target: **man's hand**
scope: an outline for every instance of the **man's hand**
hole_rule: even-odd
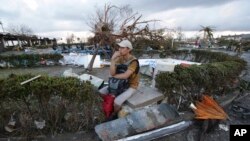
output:
[[[113,76],[116,74],[116,68],[115,64],[117,60],[120,55],[120,52],[119,51],[115,51],[115,52],[112,57],[111,60],[110,71],[110,75]]]
[[[119,51],[115,51],[115,52],[112,57],[111,59],[114,60],[121,55]]]

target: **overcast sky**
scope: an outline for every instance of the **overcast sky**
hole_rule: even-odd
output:
[[[143,19],[157,19],[162,20],[156,25],[159,27],[165,27],[172,28],[181,27],[183,31],[193,31],[193,33],[197,33],[201,29],[200,25],[207,26],[214,26],[217,33],[239,33],[241,32],[250,33],[250,0],[105,0],[32,0],[0,0],[0,20],[3,24],[4,28],[6,28],[10,25],[19,25],[24,24],[31,28],[35,34],[53,36],[64,36],[71,33],[80,34],[88,34],[84,32],[90,30],[86,23],[89,16],[95,12],[96,8],[103,8],[105,3],[110,3],[114,5],[120,6],[128,4],[132,7],[134,11],[143,15]],[[1,27],[0,31],[2,31]]]

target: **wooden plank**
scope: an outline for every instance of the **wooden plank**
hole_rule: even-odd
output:
[[[38,75],[34,77],[25,81],[24,81],[19,84],[23,85],[38,78],[42,76],[40,75]]]

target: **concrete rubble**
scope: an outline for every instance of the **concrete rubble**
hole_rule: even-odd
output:
[[[168,125],[170,122],[179,117],[179,115],[175,109],[169,105],[167,104],[159,104],[161,105],[156,105],[146,108],[141,109],[134,112],[123,118],[119,118],[115,120],[108,122],[103,123],[96,126],[95,127],[95,131],[98,135],[101,140],[106,141],[111,141],[127,137],[133,135],[141,133],[164,126]]]

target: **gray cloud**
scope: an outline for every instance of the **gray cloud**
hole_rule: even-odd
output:
[[[125,1],[132,5],[134,9],[137,9],[141,11],[146,11],[146,13],[153,12],[157,12],[169,10],[179,8],[198,7],[208,7],[221,5],[227,3],[234,1],[235,0],[138,0],[135,2],[132,0]]]
[[[95,12],[96,8],[103,8],[105,3],[110,3],[118,6],[128,4],[137,12],[143,14],[144,18],[160,19],[161,21],[160,25],[167,27],[181,27],[183,31],[198,31],[201,25],[208,26],[214,26],[219,31],[227,30],[236,31],[250,31],[250,25],[248,24],[250,20],[250,13],[249,9],[250,1],[246,0],[135,0],[109,0],[105,2],[98,0],[45,0],[41,1],[31,0],[1,0],[0,11],[0,19],[7,28],[7,24],[24,24],[32,28],[36,32],[70,31],[85,31],[90,30],[86,24],[89,19],[89,16]]]

